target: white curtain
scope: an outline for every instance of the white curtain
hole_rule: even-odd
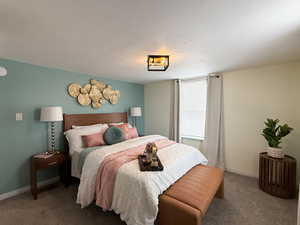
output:
[[[205,130],[204,149],[210,166],[218,167],[223,168],[225,167],[224,158],[224,132],[223,99],[223,79],[222,74],[214,74],[208,76],[207,102],[206,117]]]
[[[171,109],[171,114],[170,133],[170,138],[179,143],[181,142],[180,125],[180,93],[181,81],[177,79],[173,81],[173,91],[172,96],[173,96]]]

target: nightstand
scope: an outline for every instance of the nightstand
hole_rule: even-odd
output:
[[[55,167],[59,167],[60,171],[60,180],[64,183],[66,184],[67,172],[67,168],[66,163],[67,165],[67,160],[64,154],[62,153],[58,153],[52,155],[47,158],[38,158],[36,154],[31,157],[31,190],[34,200],[35,198],[36,201],[38,192],[37,183],[37,172],[40,170]]]
[[[259,154],[259,185],[260,189],[272,195],[282,198],[294,198],[296,195],[296,173],[297,163],[295,158],[285,154],[284,158],[274,158],[268,155],[266,151]]]

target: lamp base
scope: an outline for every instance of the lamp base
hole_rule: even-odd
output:
[[[133,127],[137,128],[136,127],[137,120],[136,117],[133,117],[133,122],[132,120],[133,124]]]
[[[55,150],[54,151],[55,147],[55,122],[51,121],[53,122],[49,122],[48,125],[48,152],[54,152]]]

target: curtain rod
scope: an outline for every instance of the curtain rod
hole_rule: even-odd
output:
[[[216,72],[218,73],[212,73],[208,74],[208,76],[213,77],[219,78],[221,74],[221,72]]]
[[[185,81],[189,82],[190,81],[195,81],[199,80],[198,81],[206,79],[208,79],[208,77],[214,77],[219,78],[221,73],[210,73],[210,74],[203,76],[191,78],[183,79],[174,79],[176,80],[180,80],[184,82]]]

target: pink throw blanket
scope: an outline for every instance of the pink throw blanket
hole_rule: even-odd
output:
[[[113,196],[114,187],[117,173],[119,168],[126,163],[127,163],[138,158],[138,155],[143,154],[144,151],[147,144],[143,144],[141,145],[127,149],[123,151],[111,154],[104,159],[100,166],[97,174],[96,185],[96,205],[101,206],[105,211],[111,209],[111,207]],[[155,142],[159,150],[169,146],[176,142],[166,139],[162,139],[164,140],[159,140]]]

